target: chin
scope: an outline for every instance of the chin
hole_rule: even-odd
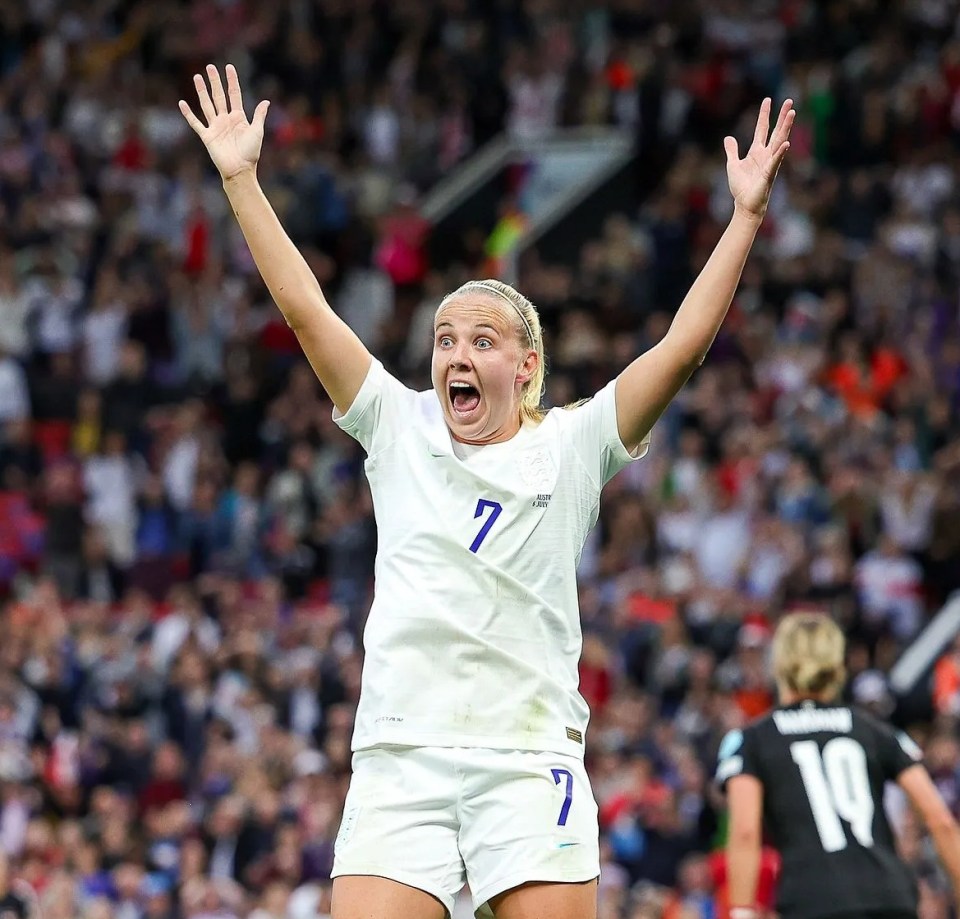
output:
[[[485,419],[481,418],[479,419],[464,421],[451,414],[447,419],[447,424],[453,434],[459,438],[471,440],[482,439],[486,428]]]

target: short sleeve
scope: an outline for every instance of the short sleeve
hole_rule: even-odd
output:
[[[615,388],[616,380],[612,380],[592,398],[583,404],[566,412],[570,417],[565,419],[576,450],[599,486],[603,486],[616,474],[632,462],[644,456],[650,444],[651,434],[647,434],[633,455],[628,451],[620,439],[616,415]]]
[[[717,757],[716,781],[722,787],[732,778],[739,775],[750,775],[762,781],[756,748],[754,732],[736,729],[729,732],[725,735],[719,747]]]
[[[884,778],[890,781],[895,781],[904,770],[923,761],[923,753],[919,746],[903,731],[892,729],[886,725],[876,721],[874,725],[878,735],[878,746],[879,758]]]
[[[343,430],[358,441],[370,457],[394,441],[410,422],[418,394],[405,386],[387,372],[380,361],[373,359],[360,390],[346,413],[340,414],[334,407],[333,420]]]

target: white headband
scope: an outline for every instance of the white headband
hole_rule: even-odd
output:
[[[479,281],[468,282],[461,288],[446,296],[441,303],[439,311],[451,297],[459,293],[465,293],[475,289],[480,288],[499,297],[511,306],[519,317],[527,334],[531,345],[536,349],[536,339],[533,332],[532,327],[518,305],[509,297],[497,288],[492,285]]]

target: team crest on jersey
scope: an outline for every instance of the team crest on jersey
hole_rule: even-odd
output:
[[[525,486],[536,489],[540,492],[544,492],[552,486],[556,471],[551,457],[545,452],[539,449],[532,449],[523,452],[517,457],[518,468],[520,477]]]

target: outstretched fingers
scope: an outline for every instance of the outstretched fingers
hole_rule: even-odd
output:
[[[264,124],[268,109],[270,104],[268,100],[262,100],[257,106],[254,113],[252,124],[257,127],[262,131],[264,127]]]
[[[775,178],[787,152],[790,146],[789,142],[783,141],[772,157],[767,167],[767,174],[771,181]]]
[[[201,109],[202,112],[207,121],[208,127],[217,115],[207,87],[206,83],[200,74],[194,75],[194,83]]]
[[[796,114],[792,99],[786,99],[781,107],[770,141],[770,145],[771,149],[779,151],[781,147],[789,138]]]
[[[771,106],[771,98],[765,97],[762,102],[758,116],[754,135],[753,144],[761,147],[766,146],[769,132],[769,121]]]
[[[212,64],[208,64],[206,70],[207,76],[210,83],[213,101],[215,108],[217,114],[227,114],[228,110],[223,86],[219,72],[216,66]]]
[[[242,94],[238,75],[235,67],[231,64],[227,64],[225,69],[227,82],[227,88],[230,106],[231,111],[236,112],[236,111],[243,112],[243,105]]]
[[[205,127],[193,112],[188,103],[184,100],[179,100],[178,107],[188,124],[195,133],[202,138]]]
[[[194,84],[202,113],[209,127],[215,118],[231,111],[243,111],[243,102],[238,75],[234,66],[229,63],[226,67],[227,84],[229,92],[229,108],[219,72],[215,65],[211,64],[206,67],[206,81],[201,74],[194,74]],[[199,133],[204,126],[185,102],[181,100],[179,108],[192,128]]]
[[[723,142],[728,162],[728,165],[738,162],[740,158],[739,151],[739,146],[737,140],[731,136],[725,137]]]

